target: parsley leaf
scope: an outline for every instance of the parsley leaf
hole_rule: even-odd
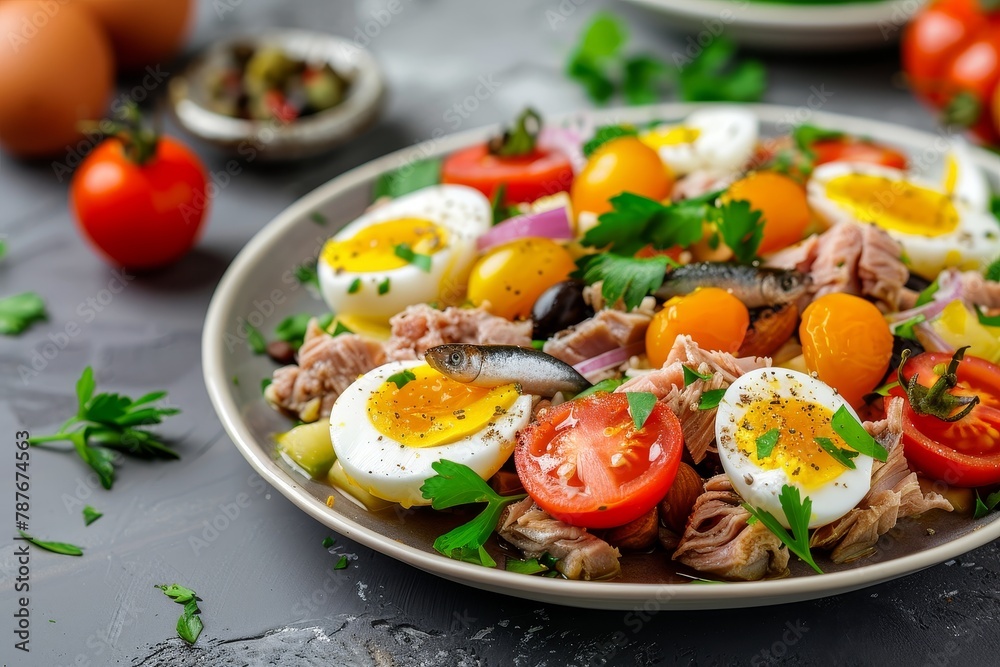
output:
[[[432,507],[437,510],[473,503],[486,503],[484,510],[473,520],[438,537],[433,544],[434,548],[445,556],[491,567],[497,564],[482,547],[495,529],[501,513],[508,504],[525,498],[526,494],[511,496],[500,496],[468,466],[443,459],[432,464],[432,469],[438,474],[426,480],[420,489],[424,498],[431,500]]]
[[[26,541],[44,550],[63,555],[78,556],[82,556],[83,552],[81,548],[71,544],[59,542],[43,541],[35,538],[29,535],[22,530],[18,530],[21,537]]]
[[[336,337],[342,334],[350,334],[355,332],[350,329],[338,320],[337,319],[334,329],[331,333],[332,337]]]
[[[161,590],[176,603],[184,605],[183,611],[177,622],[176,627],[177,635],[190,644],[195,644],[204,626],[200,616],[201,611],[197,604],[200,599],[193,590],[176,584],[169,585],[157,585],[153,587]]]
[[[264,393],[268,386],[269,386],[273,383],[271,378],[263,378],[261,381],[261,390],[262,394]]]
[[[377,287],[377,292],[379,296],[383,295],[389,292],[390,288],[390,278],[386,277],[383,281],[379,283]]]
[[[622,299],[627,310],[631,310],[638,306],[645,296],[656,290],[662,285],[669,260],[666,256],[658,256],[646,259],[621,256],[609,253],[582,256],[577,262],[579,268],[572,275],[590,284],[602,281],[602,295],[608,304],[613,304]]]
[[[763,524],[782,542],[788,546],[789,550],[808,564],[818,573],[822,573],[821,569],[817,566],[810,551],[809,542],[809,530],[808,526],[812,513],[812,500],[808,497],[800,499],[799,488],[785,484],[782,488],[778,498],[786,519],[791,529],[791,535],[784,527],[770,512],[753,507],[746,503],[741,504],[751,515]]]
[[[780,433],[779,429],[772,429],[759,436],[756,440],[756,446],[757,450],[756,454],[758,461],[769,456],[770,456],[779,439]]]
[[[989,494],[984,502],[977,489],[976,496],[976,501],[973,518],[978,519],[985,517],[1000,504],[1000,491]]]
[[[702,374],[692,369],[685,365],[682,366],[684,381],[684,387],[688,386],[697,380],[710,381],[714,377],[714,373],[708,373]]]
[[[997,258],[987,266],[983,273],[985,279],[989,281],[1000,282],[1000,258]]]
[[[888,453],[883,446],[876,441],[853,416],[843,404],[834,414],[831,420],[831,424],[833,428],[849,447],[862,454],[866,455],[884,463],[887,459]]]
[[[647,245],[661,250],[675,246],[687,247],[702,238],[702,223],[707,214],[708,206],[704,197],[665,205],[655,200],[628,192],[624,192],[610,199],[613,210],[599,216],[597,225],[586,232],[582,240],[583,245],[608,249],[621,254],[632,255]]]
[[[317,211],[315,211],[310,214],[310,220],[317,224],[317,225],[324,226],[327,224],[328,220],[323,214]]]
[[[265,353],[267,345],[266,340],[259,330],[247,322],[245,326],[247,330],[247,341],[248,345],[254,354],[260,355]]]
[[[606,143],[614,139],[629,136],[636,136],[637,132],[634,127],[627,125],[605,125],[597,128],[592,138],[584,143],[582,150],[585,157],[589,158],[596,150]]]
[[[700,396],[698,407],[699,410],[708,410],[716,408],[719,404],[726,391],[725,387],[706,391]]]
[[[328,536],[322,540],[322,545],[326,550],[333,546],[335,542],[334,538]]]
[[[792,132],[791,135],[797,147],[811,158],[815,157],[813,154],[812,147],[815,142],[826,140],[834,140],[842,138],[846,135],[840,131],[822,128],[809,124],[803,124],[795,127]]]
[[[386,382],[391,382],[395,384],[398,390],[402,388],[411,381],[415,380],[416,378],[415,374],[407,368],[390,376],[386,380]]]
[[[442,161],[438,158],[421,159],[404,165],[392,171],[380,175],[375,183],[373,191],[373,198],[378,199],[382,197],[396,198],[409,193],[441,182],[441,169]]]
[[[505,202],[507,187],[506,183],[501,182],[495,189],[491,198],[492,220],[492,224],[495,225],[519,214],[519,209],[515,206],[507,205]]]
[[[432,259],[430,255],[415,252],[409,245],[405,243],[394,245],[394,254],[398,257],[417,267],[428,274],[431,270]]]
[[[923,323],[926,319],[925,314],[918,314],[895,326],[893,333],[894,335],[912,340],[917,340],[914,328],[918,324]]]
[[[85,505],[82,512],[86,527],[90,525],[103,516],[101,512],[89,505]]]
[[[627,59],[624,64],[624,75],[622,85],[624,95],[628,104],[633,105],[651,104],[659,100],[662,84],[669,82],[673,79],[674,71],[661,61],[648,55],[639,55]]]
[[[317,269],[317,261],[304,263],[295,268],[294,275],[299,284],[308,285],[312,285],[319,290],[319,281]]]
[[[979,323],[985,326],[991,326],[995,327],[1000,326],[1000,315],[996,316],[988,316],[978,307],[975,308]]]
[[[334,570],[340,570],[348,568],[349,561],[346,555],[341,555],[338,561],[333,567]]]
[[[937,277],[935,280],[923,290],[919,294],[915,304],[915,308],[931,302],[939,287]]]
[[[679,91],[681,99],[688,102],[705,101],[718,101],[751,102],[760,100],[766,88],[766,71],[762,63],[756,60],[747,60],[736,64],[732,63],[736,48],[730,40],[720,37],[711,42],[698,56],[680,69],[679,78]]]
[[[856,465],[851,459],[856,458],[859,454],[859,452],[848,449],[839,448],[831,439],[824,437],[815,437],[814,439],[817,444],[836,461],[848,469],[856,469]]]
[[[43,321],[47,319],[45,303],[39,295],[33,292],[26,292],[21,294],[0,299],[0,334],[7,335],[18,335],[28,328],[31,324],[37,321]]]
[[[625,383],[625,378],[608,378],[597,383],[575,395],[573,400],[581,398],[600,392],[612,392],[618,387]]]
[[[30,437],[28,442],[33,445],[62,441],[70,441],[81,458],[97,473],[104,489],[112,488],[115,476],[114,463],[116,457],[114,449],[138,458],[178,459],[179,455],[165,444],[157,435],[141,427],[162,423],[164,417],[178,414],[180,410],[169,407],[157,407],[152,404],[166,397],[166,391],[151,392],[135,400],[116,393],[94,394],[95,384],[92,368],[87,366],[76,384],[78,403],[78,413],[65,422],[56,434]]]
[[[629,412],[633,420],[636,429],[641,429],[648,419],[656,405],[657,399],[655,395],[649,392],[626,392],[626,396],[629,408]]]
[[[348,294],[353,294],[357,293],[360,289],[362,284],[360,278],[355,278],[349,286],[347,290]]]
[[[619,19],[609,12],[598,12],[593,17],[581,36],[580,42],[574,50],[567,65],[567,74],[581,84],[594,102],[602,103],[608,100],[614,94],[615,86],[607,71],[608,65],[618,56],[628,37],[625,27]]]
[[[279,340],[289,343],[293,348],[298,349],[302,344],[310,321],[314,316],[309,313],[299,313],[288,317],[281,321],[275,329],[275,337]]]
[[[724,204],[718,208],[715,217],[716,226],[725,244],[732,250],[737,261],[744,264],[752,263],[757,257],[757,252],[763,237],[764,224],[761,212],[751,209],[750,203],[746,201],[733,201]]]

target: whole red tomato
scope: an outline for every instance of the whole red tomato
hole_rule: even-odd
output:
[[[908,26],[902,40],[902,56],[904,68],[914,91],[943,112],[947,121],[965,126],[986,143],[996,143],[1000,137],[1000,130],[995,122],[994,100],[1000,79],[1000,12],[989,6],[997,4],[984,0],[936,0],[921,11]]]
[[[206,195],[206,171],[197,156],[181,143],[168,137],[145,137],[148,142],[142,150],[137,150],[131,139],[114,137],[104,141],[86,158],[74,174],[71,186],[71,206],[83,235],[110,263],[132,269],[152,269],[169,265],[184,256],[196,243],[209,207],[209,199]]]

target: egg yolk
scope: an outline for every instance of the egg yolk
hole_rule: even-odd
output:
[[[837,448],[846,449],[846,444],[832,428],[831,421],[833,414],[829,408],[819,404],[793,398],[775,398],[752,401],[747,407],[744,415],[733,431],[735,444],[749,460],[761,469],[772,470],[783,469],[789,479],[798,483],[806,490],[817,489],[831,482],[848,469],[826,452],[816,441],[817,437],[829,438]],[[777,442],[768,456],[758,457],[757,438],[774,429],[780,431]]]
[[[826,186],[826,197],[850,212],[860,220],[872,222],[887,230],[930,237],[943,235],[954,231],[960,223],[959,214],[947,195],[903,181],[865,174],[846,174],[830,180]]]
[[[644,133],[640,136],[640,140],[648,146],[654,149],[658,149],[665,146],[670,146],[695,143],[701,133],[700,129],[676,125],[678,126],[661,126]]]
[[[336,271],[365,272],[397,269],[407,265],[410,261],[398,251],[403,245],[416,254],[431,255],[447,245],[447,233],[443,228],[428,220],[416,218],[403,218],[373,224],[362,229],[352,237],[342,240],[331,240],[326,243],[321,254],[322,260]]]
[[[491,421],[503,415],[520,396],[516,385],[512,384],[491,388],[473,386],[450,379],[427,366],[419,366],[409,370],[414,377],[400,387],[394,380],[388,380],[369,396],[366,409],[369,421],[383,435],[410,447],[429,447],[449,444],[487,428]]]

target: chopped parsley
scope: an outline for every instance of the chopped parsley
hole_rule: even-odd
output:
[[[54,553],[73,556],[82,556],[83,552],[80,547],[66,543],[39,540],[29,535],[20,529],[19,532],[21,538],[37,547]]]
[[[897,325],[893,331],[894,335],[911,340],[917,340],[916,334],[913,327],[927,320],[924,314],[918,314]]]
[[[714,376],[713,373],[700,373],[692,369],[685,365],[681,366],[683,371],[684,384],[685,388],[697,380],[708,381],[712,380]]]
[[[937,277],[935,280],[923,290],[919,294],[915,304],[915,308],[931,302],[939,287]]]
[[[271,378],[263,378],[261,381],[261,390],[262,394],[264,393],[268,386],[269,386],[273,383]]]
[[[296,350],[302,345],[311,320],[316,317],[318,326],[325,331],[333,321],[333,314],[326,314],[322,316],[316,316],[310,313],[299,313],[286,318],[279,323],[275,330],[275,337],[279,340],[289,343]]]
[[[606,125],[598,127],[593,136],[590,140],[584,143],[582,151],[585,157],[589,157],[599,148],[606,143],[614,139],[629,136],[636,136],[637,132],[635,128],[629,125]]]
[[[519,214],[517,206],[508,206],[505,202],[507,187],[506,183],[500,183],[494,191],[491,200],[492,220],[492,224],[495,225]]]
[[[101,512],[89,505],[86,505],[82,511],[83,516],[86,526],[89,526],[103,516]]]
[[[633,420],[636,429],[641,429],[648,419],[656,405],[657,399],[655,395],[649,392],[626,392],[625,394],[628,402],[629,412]]]
[[[7,335],[17,335],[23,332],[35,322],[47,320],[47,315],[45,304],[39,295],[33,292],[26,292],[0,299],[0,334]]]
[[[606,392],[611,393],[625,382],[625,379],[613,378],[608,378],[597,383],[575,395],[573,400],[581,398],[600,392]]]
[[[983,273],[985,279],[989,281],[1000,282],[1000,258],[996,259],[987,266]]]
[[[814,143],[821,141],[842,139],[846,135],[840,131],[822,128],[809,124],[803,124],[795,127],[792,132],[791,136],[797,147],[801,151],[811,160],[815,159],[814,151],[812,149]]]
[[[812,567],[818,573],[822,574],[822,570],[817,566],[810,551],[808,525],[812,515],[812,501],[808,496],[801,500],[798,488],[786,484],[782,488],[778,498],[787,521],[791,529],[791,533],[768,511],[752,507],[746,503],[741,504],[750,513],[753,518],[761,522],[782,542],[788,546],[789,550]]]
[[[33,445],[62,441],[70,441],[78,454],[97,474],[103,487],[111,490],[115,477],[114,459],[117,451],[137,458],[150,459],[176,459],[180,456],[156,435],[143,427],[161,423],[164,417],[179,414],[179,409],[168,407],[157,407],[153,404],[166,397],[167,391],[156,391],[135,399],[115,393],[94,394],[95,384],[92,368],[87,366],[76,384],[78,411],[61,426],[58,432],[52,435],[30,437],[28,442]]]
[[[258,355],[266,353],[267,345],[266,340],[259,330],[247,322],[245,325],[247,332],[247,343],[252,352]]]
[[[577,260],[578,269],[572,275],[589,284],[602,281],[602,296],[608,304],[615,304],[620,298],[628,311],[637,307],[647,295],[657,290],[663,283],[667,266],[670,260],[665,256],[658,256],[647,258],[626,257],[610,253],[600,253],[585,256]]]
[[[333,546],[335,542],[334,538],[329,536],[324,538],[322,542],[322,546],[326,549],[328,549]]]
[[[333,337],[336,337],[342,334],[350,334],[355,332],[350,329],[338,320],[337,320],[335,324],[334,328],[332,332],[330,332]],[[324,328],[328,330],[328,326]]]
[[[864,428],[850,412],[846,406],[841,405],[830,420],[833,428],[849,447],[858,452],[883,462],[887,460],[888,453]]]
[[[377,292],[380,296],[385,294],[389,292],[390,288],[390,280],[388,277],[378,284],[377,288]]]
[[[394,252],[396,256],[428,273],[431,271],[432,259],[430,255],[415,252],[408,244],[402,243],[394,246]]]
[[[817,444],[836,461],[848,469],[856,469],[856,465],[852,459],[858,456],[859,452],[848,449],[839,448],[831,439],[824,437],[815,437],[814,439]]]
[[[988,495],[985,501],[981,498],[979,491],[977,489],[976,496],[976,501],[973,518],[978,519],[985,517],[1000,504],[1000,491],[995,492]]]
[[[705,391],[700,397],[698,407],[699,410],[708,410],[717,408],[727,390],[723,388],[722,388]]]
[[[340,570],[348,568],[349,561],[346,555],[341,555],[338,561],[333,567],[334,570]]]
[[[200,616],[201,612],[197,602],[201,600],[193,590],[177,584],[157,585],[153,587],[160,589],[164,594],[175,602],[184,606],[183,611],[177,622],[176,629],[178,635],[190,644],[194,644],[197,640],[204,627]]]
[[[495,567],[496,563],[483,546],[495,529],[501,513],[508,504],[525,498],[526,494],[511,496],[500,496],[472,469],[462,464],[443,459],[432,464],[432,468],[437,474],[425,481],[420,490],[424,498],[431,500],[432,507],[437,510],[475,503],[486,503],[486,508],[472,520],[438,537],[433,544],[434,549],[448,557],[488,567]]]
[[[323,214],[317,211],[315,211],[310,214],[310,220],[317,224],[317,225],[324,226],[327,224],[328,220]]]
[[[415,374],[410,369],[405,369],[397,373],[390,375],[386,380],[386,382],[394,383],[398,389],[402,389],[407,384],[411,381],[415,380],[416,378]]]
[[[770,456],[779,439],[780,435],[779,429],[771,429],[758,437],[756,440],[756,458],[760,460]]]
[[[355,278],[349,286],[347,290],[348,294],[355,294],[360,290],[362,283],[360,278]]]
[[[373,191],[373,199],[378,199],[384,197],[396,198],[401,196],[441,182],[441,170],[442,160],[437,157],[411,162],[391,171],[380,175],[376,181]]]
[[[317,269],[317,261],[303,263],[296,268],[294,274],[296,279],[300,284],[313,286],[319,290],[319,281]]]

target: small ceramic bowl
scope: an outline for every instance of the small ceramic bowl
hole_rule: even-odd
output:
[[[385,87],[381,70],[371,54],[349,40],[321,33],[297,30],[274,30],[258,34],[239,36],[217,42],[195,57],[187,67],[170,81],[168,96],[172,113],[178,123],[186,132],[223,150],[237,153],[240,157],[274,161],[299,159],[324,153],[360,135],[378,119],[385,93]],[[214,67],[237,45],[279,47],[292,57],[312,62],[325,62],[349,82],[345,98],[332,108],[285,123],[277,120],[249,120],[228,116],[211,110],[208,103],[209,78]]]

